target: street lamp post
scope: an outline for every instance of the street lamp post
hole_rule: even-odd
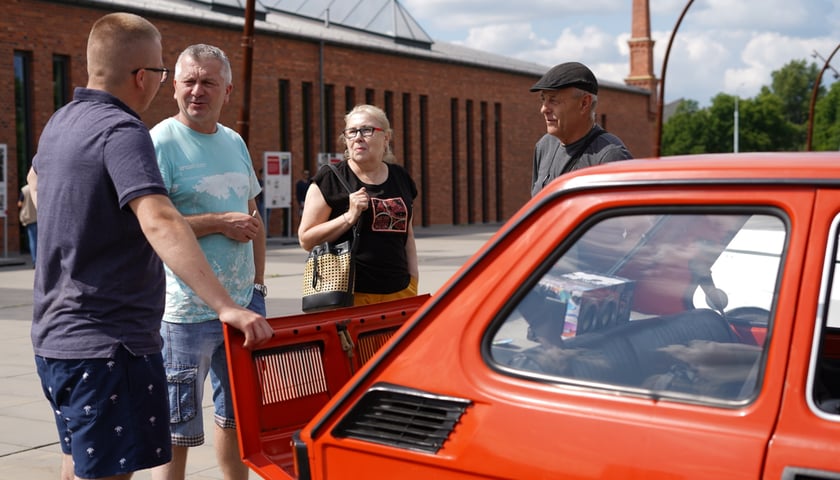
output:
[[[733,137],[734,153],[739,153],[739,97],[736,91],[734,107],[734,120]]]
[[[840,48],[840,43],[837,46],[825,62],[816,79],[812,92],[809,109],[809,116],[807,126],[806,151],[812,151],[812,137],[814,118],[814,112],[817,94],[822,80],[822,76],[826,69],[829,68],[831,59]],[[815,50],[814,55],[818,55]]]
[[[254,40],[255,0],[247,0],[241,45],[243,48],[243,57],[242,82],[243,98],[238,121],[239,131],[240,135],[246,143],[249,141],[250,125],[251,77],[252,79],[252,64]]]
[[[666,50],[662,67],[662,72],[660,78],[656,132],[656,137],[654,147],[655,158],[660,156],[661,149],[661,145],[664,99],[665,80],[666,70],[672,44],[678,29],[686,13],[694,0],[689,0],[680,15],[671,34]]]

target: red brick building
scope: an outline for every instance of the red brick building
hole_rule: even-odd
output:
[[[4,0],[0,5],[0,144],[7,144],[5,190],[9,252],[19,251],[16,194],[34,155],[40,133],[53,111],[72,98],[72,88],[86,85],[85,54],[86,37],[94,20],[107,13],[120,10],[140,14],[154,23],[163,34],[164,61],[172,68],[180,50],[192,43],[209,43],[221,47],[230,57],[234,73],[234,89],[230,104],[224,110],[221,122],[238,130],[247,125],[247,140],[256,168],[260,170],[264,151],[291,151],[294,178],[305,168],[316,170],[318,152],[334,152],[345,113],[357,103],[375,103],[388,113],[394,132],[392,146],[398,162],[408,167],[420,190],[415,216],[415,225],[486,223],[504,221],[528,200],[533,145],[545,131],[536,96],[527,89],[549,68],[430,40],[398,2],[390,2],[400,15],[387,14],[406,23],[371,32],[349,25],[264,8],[269,2],[259,2],[252,54],[251,99],[247,124],[239,122],[243,109],[245,51],[243,44],[244,1],[178,0],[78,0],[74,1]],[[652,155],[655,123],[652,95],[648,89],[656,84],[646,56],[628,79],[628,85],[602,81],[598,106],[599,123],[621,137],[637,158]],[[143,119],[150,126],[177,112],[171,85],[165,85]],[[297,211],[271,212],[271,231],[275,234],[296,229]],[[646,18],[636,18],[631,41],[633,56],[646,55],[653,42],[644,43]]]

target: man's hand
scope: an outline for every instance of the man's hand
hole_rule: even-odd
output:
[[[233,240],[244,243],[252,240],[257,237],[260,227],[260,221],[254,216],[238,212],[226,212],[222,218],[223,222],[222,224],[221,233],[227,237]]]
[[[273,330],[265,318],[258,314],[242,307],[224,309],[220,314],[220,320],[225,323],[237,329],[243,333],[245,337],[243,347],[247,349],[252,349],[262,344],[271,338],[274,334]]]

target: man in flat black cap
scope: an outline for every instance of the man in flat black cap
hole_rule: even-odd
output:
[[[541,112],[545,118],[547,133],[537,143],[534,152],[531,195],[535,195],[554,178],[569,171],[613,161],[633,158],[630,152],[618,137],[607,132],[595,123],[598,87],[598,82],[589,68],[579,62],[568,62],[553,67],[531,88],[530,92],[540,92]]]

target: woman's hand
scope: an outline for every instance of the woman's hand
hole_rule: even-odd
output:
[[[355,224],[358,220],[364,211],[368,209],[370,204],[370,198],[364,186],[357,191],[349,195],[349,206],[346,214],[347,218],[346,219],[348,223]]]

